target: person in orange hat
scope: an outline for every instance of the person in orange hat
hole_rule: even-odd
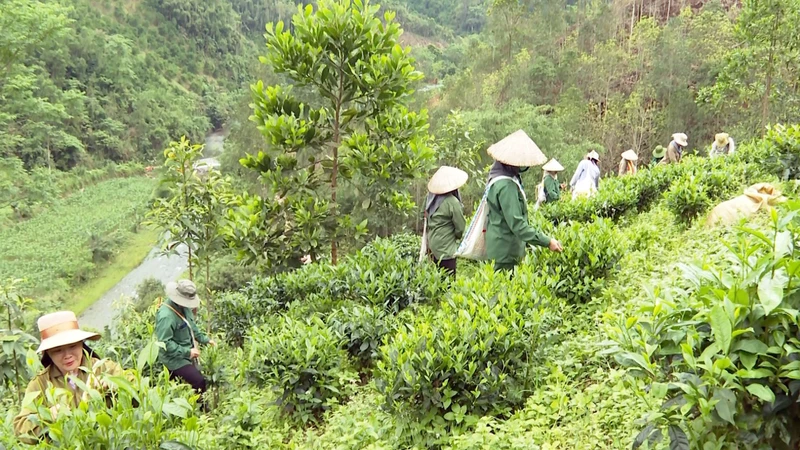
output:
[[[70,311],[61,311],[42,316],[37,323],[41,338],[41,343],[36,353],[42,354],[41,362],[45,368],[28,384],[25,397],[28,401],[22,405],[20,413],[13,419],[13,427],[17,436],[25,443],[34,444],[43,437],[43,422],[55,421],[61,409],[77,408],[82,400],[88,393],[82,392],[76,381],[78,380],[91,389],[102,391],[108,390],[110,386],[104,379],[105,375],[123,375],[123,368],[115,362],[100,359],[85,342],[89,340],[99,340],[99,334],[81,330],[75,314]],[[49,404],[46,396],[41,394],[51,388],[61,389],[68,394],[64,397],[59,396],[60,402]],[[34,400],[43,398],[48,417],[41,417]]]

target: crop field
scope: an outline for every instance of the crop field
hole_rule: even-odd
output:
[[[145,176],[105,181],[87,188],[55,204],[47,210],[29,220],[0,230],[0,279],[18,278],[23,280],[22,289],[26,295],[49,299],[61,299],[70,288],[86,282],[91,278],[97,267],[110,259],[115,248],[133,233],[146,209],[155,181]]]

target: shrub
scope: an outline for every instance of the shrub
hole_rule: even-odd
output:
[[[431,264],[419,264],[416,259],[419,250],[417,242],[402,236],[398,245],[390,239],[378,239],[356,255],[350,256],[336,266],[326,263],[313,263],[291,272],[269,277],[257,277],[242,291],[244,295],[284,307],[297,300],[307,299],[312,296],[322,296],[332,300],[352,300],[374,305],[380,305],[393,312],[398,312],[412,304],[428,302],[438,297],[447,285],[446,277]],[[411,243],[417,248],[412,251]]]
[[[212,329],[217,333],[223,334],[226,342],[235,347],[240,347],[244,344],[245,336],[251,328],[263,325],[274,309],[274,304],[259,303],[258,299],[251,298],[241,293],[225,293],[214,299],[214,305],[216,312],[212,317]]]
[[[691,175],[682,177],[677,183],[673,184],[669,190],[664,195],[667,207],[682,223],[689,223],[709,208],[711,204],[711,200],[709,197],[707,187],[701,183],[695,176]]]
[[[537,362],[539,343],[546,334],[542,327],[551,321],[544,318],[552,312],[540,305],[534,305],[528,287],[523,284],[529,277],[519,277],[512,281],[503,275],[485,269],[473,278],[459,281],[443,301],[441,308],[429,317],[401,327],[381,349],[381,359],[377,364],[377,386],[386,398],[388,408],[393,411],[405,411],[413,415],[418,425],[414,429],[424,432],[422,446],[434,445],[440,437],[448,435],[451,428],[466,424],[473,424],[483,415],[504,415],[522,404],[533,381],[529,375]]]
[[[350,365],[346,352],[341,349],[343,342],[316,316],[298,320],[283,315],[276,326],[263,326],[252,330],[248,345],[250,364],[248,375],[259,384],[271,386],[278,395],[277,403],[283,414],[296,424],[318,423],[325,411],[348,396],[356,374]]]
[[[206,283],[205,276],[205,271],[199,271],[198,277],[198,281],[203,287],[215,292],[230,292],[237,291],[246,287],[248,283],[253,277],[262,273],[262,268],[257,265],[246,265],[237,260],[235,255],[224,255],[212,258],[210,270],[210,281]]]
[[[800,226],[796,219],[800,205],[794,205],[789,213],[782,217],[774,214],[772,226],[765,229],[740,228],[738,240],[730,244],[728,258],[717,267],[680,265],[688,291],[678,291],[674,297],[668,292],[651,291],[636,315],[621,318],[610,332],[616,344],[612,349],[618,362],[635,374],[650,382],[649,390],[663,403],[659,413],[647,416],[645,426],[634,443],[634,448],[649,439],[659,440],[665,428],[674,444],[688,441],[687,433],[696,448],[768,448],[796,448],[800,441],[796,405],[800,392],[800,370],[797,311],[800,306],[800,252],[794,244],[800,236]]]
[[[153,277],[148,277],[136,286],[136,301],[134,305],[136,312],[141,313],[148,309],[151,305],[155,304],[158,298],[162,298],[165,293],[165,286],[161,281]]]
[[[327,323],[343,342],[343,348],[347,350],[351,357],[355,359],[360,370],[371,368],[373,361],[378,357],[381,344],[384,336],[395,330],[395,323],[392,316],[387,313],[384,308],[370,305],[353,305],[351,306],[343,306],[327,319]]]
[[[617,268],[619,261],[627,249],[627,243],[622,234],[609,219],[596,219],[588,224],[576,223],[556,227],[553,236],[563,244],[563,253],[550,252],[543,248],[534,253],[532,264],[542,276],[537,282],[548,289],[552,295],[570,302],[584,302],[589,300],[604,287],[606,280]]]
[[[366,259],[378,257],[385,254],[388,251],[394,252],[397,257],[412,260],[418,257],[421,243],[421,239],[418,235],[407,233],[399,233],[386,238],[379,238],[372,241],[363,247],[359,253]]]

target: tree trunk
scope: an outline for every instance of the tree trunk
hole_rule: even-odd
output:
[[[341,112],[343,99],[343,71],[340,66],[338,71],[339,81],[337,97],[335,107],[335,114],[333,128],[333,145],[332,154],[333,156],[331,182],[331,192],[332,212],[335,224],[338,223],[338,208],[336,194],[337,194],[338,162],[338,149],[341,140],[340,129]],[[331,261],[333,265],[337,265],[338,255],[338,247],[337,238],[331,239]]]
[[[773,80],[774,68],[774,62],[776,42],[776,37],[778,25],[780,21],[780,10],[775,15],[771,32],[769,54],[766,71],[765,90],[762,100],[762,133],[764,133],[769,121],[770,103],[770,99]]]

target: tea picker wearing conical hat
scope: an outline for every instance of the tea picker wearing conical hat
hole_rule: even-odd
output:
[[[715,136],[715,140],[712,144],[710,155],[712,157],[722,156],[729,155],[733,154],[735,150],[735,144],[733,139],[726,133],[720,133]]]
[[[598,164],[599,160],[599,156],[597,152],[592,149],[579,164],[570,182],[573,199],[583,196],[590,197],[596,193],[599,187],[600,169]]]
[[[560,252],[562,248],[560,243],[530,226],[528,219],[527,201],[522,185],[520,174],[532,166],[537,166],[546,162],[546,158],[539,148],[523,131],[519,130],[489,148],[488,153],[495,161],[490,170],[488,179],[491,184],[488,190],[487,201],[489,208],[487,227],[485,237],[487,258],[493,260],[495,270],[512,270],[522,260],[527,244],[547,247],[552,251]]]
[[[123,374],[123,368],[114,361],[102,360],[86,345],[86,341],[100,339],[99,334],[80,329],[76,315],[70,311],[61,311],[42,316],[37,323],[41,339],[37,352],[42,355],[41,359],[44,369],[28,384],[25,397],[27,401],[22,405],[20,413],[12,420],[15,434],[25,443],[34,444],[43,438],[43,425],[55,420],[60,410],[65,409],[77,408],[87,393],[82,391],[77,380],[87,387],[103,392],[112,388],[103,376],[110,375],[118,376]],[[52,388],[62,389],[69,394],[58,403],[42,393]],[[37,408],[37,401],[43,401],[42,405],[50,414],[45,416],[40,415],[41,408]]]
[[[634,150],[630,149],[622,153],[618,173],[619,176],[630,175],[634,175],[637,171],[636,164],[638,160],[638,156]]]
[[[206,334],[199,329],[196,324],[193,311],[200,305],[200,301],[195,284],[189,280],[183,279],[176,282],[169,282],[166,287],[167,299],[161,306],[156,314],[155,325],[155,334],[158,341],[165,344],[165,348],[159,354],[159,360],[166,366],[172,379],[180,379],[190,385],[199,393],[205,392],[206,382],[197,365],[200,355],[199,346],[208,344],[215,345],[214,341],[210,340]]]
[[[660,164],[668,164],[679,163],[682,157],[683,151],[688,144],[688,138],[686,134],[682,133],[676,133],[672,135],[672,139],[666,150],[666,155],[660,162]]]
[[[545,203],[549,203],[557,201],[560,199],[560,186],[557,177],[558,173],[563,171],[564,167],[555,159],[553,158],[541,168],[544,172],[543,181],[543,185],[545,196]]]
[[[463,212],[463,207],[458,189],[464,185],[468,178],[467,173],[454,167],[441,166],[429,181],[428,186],[429,193],[426,202],[425,214],[426,218],[426,231],[425,235],[430,256],[439,267],[447,271],[453,278],[456,274],[456,259],[455,255],[466,226],[466,222]]]

